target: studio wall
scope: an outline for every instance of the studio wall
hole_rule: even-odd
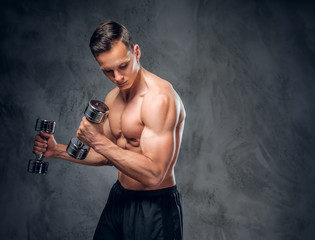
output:
[[[188,240],[247,240],[314,239],[315,191],[313,185],[315,178],[314,146],[315,140],[315,100],[315,4],[305,1],[202,0],[162,1],[149,0],[129,1],[120,0],[70,1],[34,1],[3,0],[0,12],[1,49],[0,67],[1,71],[0,122],[1,141],[0,170],[0,210],[1,214],[0,239],[27,239],[92,239],[96,224],[106,201],[110,188],[117,178],[117,170],[113,167],[89,167],[68,162],[58,159],[45,159],[50,163],[47,176],[32,175],[26,171],[28,160],[34,158],[32,150],[36,117],[57,121],[55,137],[58,142],[66,144],[75,134],[88,100],[93,98],[104,100],[106,95],[114,86],[102,73],[88,47],[90,37],[95,28],[103,21],[112,19],[125,25],[141,48],[142,54],[140,62],[144,68],[171,82],[183,101],[187,115],[181,150],[175,170],[177,185],[183,195],[184,215],[184,237]]]

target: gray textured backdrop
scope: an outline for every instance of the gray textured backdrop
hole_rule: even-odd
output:
[[[103,99],[108,91],[114,87],[103,75],[90,53],[88,46],[90,36],[99,23],[105,20],[112,19],[125,24],[142,48],[142,65],[149,70],[170,81],[181,96],[187,110],[187,119],[180,156],[176,169],[177,182],[184,198],[184,233],[187,240],[217,239],[221,240],[279,240],[314,239],[315,233],[315,164],[314,159],[315,121],[315,4],[298,1],[230,1],[224,0],[140,1],[106,0],[100,1],[29,0],[25,1],[1,1],[0,19],[1,43],[1,70],[0,121],[1,145],[0,180],[1,193],[0,202],[0,239],[91,239],[95,227],[111,186],[115,181],[117,172],[112,167],[87,167],[49,158],[50,168],[47,177],[26,173],[27,161],[33,158],[32,143],[35,134],[34,123],[37,117],[55,120],[57,124],[56,140],[65,144],[75,133],[87,101],[92,98]]]

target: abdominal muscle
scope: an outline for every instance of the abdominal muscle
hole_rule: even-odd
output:
[[[154,188],[150,187],[149,187],[134,179],[130,177],[118,170],[118,179],[122,186],[127,189],[134,190],[155,190],[170,187],[175,185],[175,178],[173,172],[174,163],[172,163],[162,183],[158,186]],[[134,141],[130,143],[124,138],[123,140],[121,138],[117,140],[117,145],[122,148],[128,150],[142,154],[141,147],[140,149],[139,141]],[[137,147],[134,146],[137,145]]]

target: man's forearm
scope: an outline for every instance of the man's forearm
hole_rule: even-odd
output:
[[[67,145],[61,144],[57,144],[56,149],[55,149],[53,158],[63,159],[69,161],[80,164],[94,166],[111,165],[107,159],[103,156],[97,153],[92,149],[91,148],[87,156],[84,160],[78,160],[68,155],[68,154],[66,151]]]

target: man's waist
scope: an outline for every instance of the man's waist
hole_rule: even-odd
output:
[[[122,185],[118,179],[117,181],[113,187],[117,188],[118,190],[127,195],[137,197],[135,196],[144,197],[157,196],[167,194],[169,194],[173,192],[177,192],[177,186],[175,185],[169,187],[151,190],[136,190],[128,189],[123,186]]]

